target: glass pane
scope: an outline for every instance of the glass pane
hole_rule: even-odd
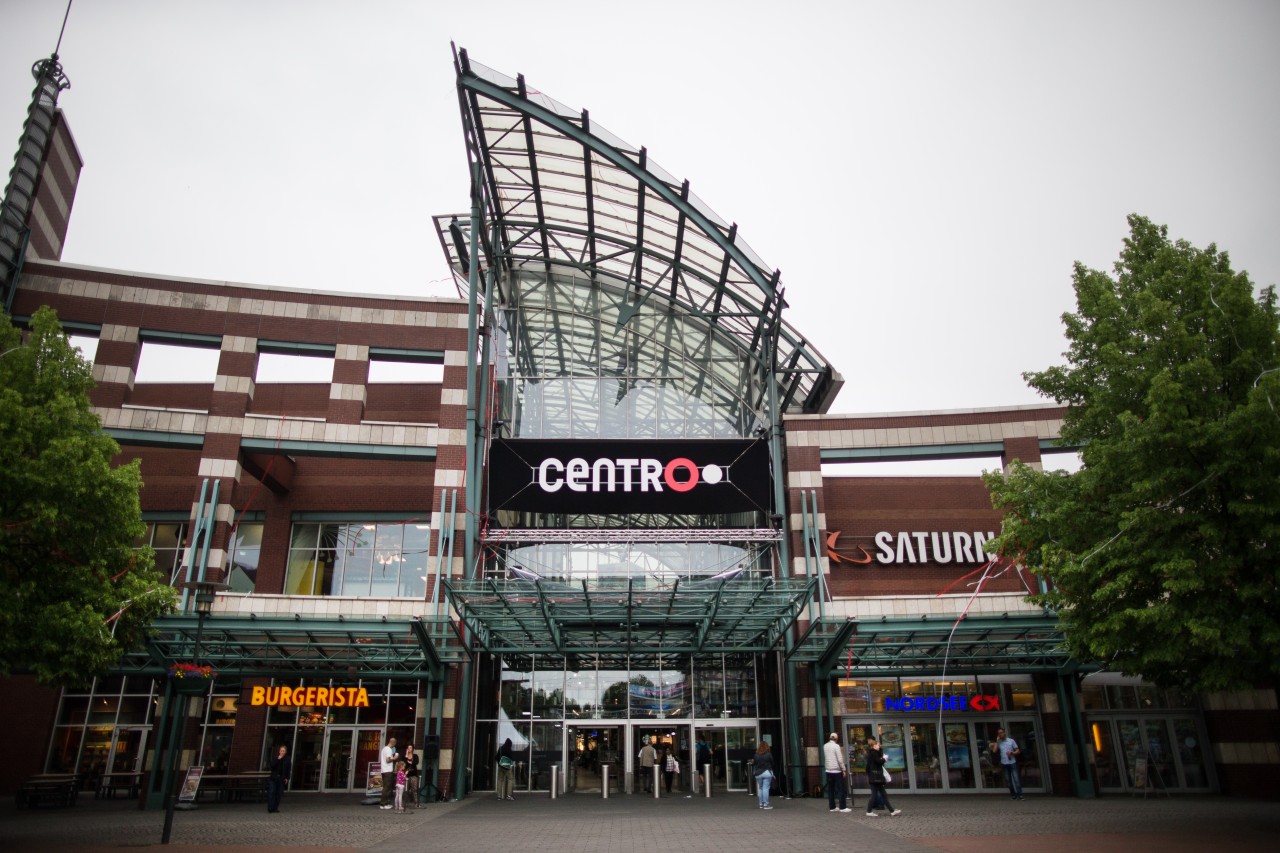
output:
[[[118,724],[144,724],[148,722],[148,712],[152,706],[148,697],[138,696],[128,696],[120,700],[120,707],[118,719]]]
[[[1039,788],[1044,786],[1040,759],[1041,747],[1039,734],[1034,723],[1026,721],[1010,721],[1007,726],[1009,735],[1018,743],[1020,754],[1017,762],[1023,788]]]
[[[600,670],[598,677],[598,684],[602,691],[598,708],[599,716],[607,718],[622,719],[628,716],[628,684],[629,672],[625,670]]]
[[[561,730],[557,724],[549,722],[535,722],[529,727],[530,735],[530,790],[541,791],[549,790],[551,767],[561,763]]]
[[[352,757],[352,748],[355,732],[350,730],[330,730],[328,734],[328,745],[325,757],[324,776],[324,788],[329,789],[348,790],[351,783]]]
[[[884,768],[891,773],[892,781],[886,784],[886,788],[907,788],[906,757],[906,749],[904,735],[904,726],[900,724],[879,724],[879,736],[881,743],[881,748],[887,760]]]
[[[229,727],[211,726],[206,728],[204,743],[201,756],[201,764],[207,773],[226,774],[229,770],[229,763],[231,746],[234,730]],[[119,759],[119,745],[116,752]]]
[[[910,726],[912,760],[915,776],[915,788],[920,789],[940,789],[942,785],[942,777],[939,756],[938,726],[931,723],[927,724],[917,723]]]
[[[89,697],[64,697],[58,723],[63,724],[83,724],[87,720]]]
[[[664,667],[661,673],[661,691],[663,699],[663,716],[670,718],[684,718],[689,716],[691,700],[691,686],[686,667],[680,669],[679,664],[688,659],[682,656],[680,660],[664,662]],[[754,715],[754,681],[749,685],[751,689],[749,706]],[[744,702],[742,706],[746,707],[748,703]]]
[[[67,773],[74,772],[84,732],[83,728],[75,726],[73,727],[58,727],[55,731],[50,755],[47,768],[48,772],[58,772]]]
[[[324,739],[324,727],[310,727],[298,729],[295,747],[292,753],[292,773],[289,785],[290,790],[318,791],[319,787],[321,757]]]
[[[1187,718],[1174,718],[1173,723],[1179,763],[1186,788],[1209,788],[1209,782],[1202,752],[1202,747],[1198,729],[1194,720]]]
[[[564,673],[560,668],[542,667],[540,658],[540,666],[533,675],[533,719],[561,719],[564,715]]]
[[[1148,760],[1148,781],[1153,788],[1166,789],[1177,785],[1172,763],[1172,755],[1169,749],[1167,720],[1160,718],[1144,720],[1144,731],[1146,739],[1146,756]]]
[[[976,785],[972,757],[973,753],[968,724],[956,723],[943,725],[946,767],[948,778],[948,787],[952,789],[973,789]]]
[[[724,704],[724,676],[721,657],[698,657],[695,661],[695,693],[696,713],[699,717],[710,718],[726,716]]]
[[[1110,721],[1100,720],[1091,723],[1092,742],[1094,753],[1095,770],[1100,788],[1123,789],[1124,783],[1121,760],[1116,748]]]
[[[1009,709],[1014,710],[1025,711],[1036,710],[1036,698],[1033,685],[1029,683],[1014,683],[1009,685]]]
[[[1107,685],[1105,689],[1107,694],[1109,707],[1116,709],[1133,709],[1138,707],[1136,691],[1132,686],[1124,685]]]
[[[727,656],[725,660],[726,712],[729,717],[753,717],[757,716],[756,691],[756,682],[757,678],[752,657]]]
[[[1137,720],[1128,719],[1115,721],[1118,729],[1127,783],[1131,787],[1137,787],[1138,759],[1142,751],[1141,732]],[[1143,786],[1146,778],[1143,778]]]
[[[871,681],[869,686],[871,707],[873,712],[882,713],[886,711],[885,702],[886,698],[898,698],[898,686],[896,680],[882,680],[880,681]]]
[[[115,725],[120,698],[116,695],[99,695],[94,696],[89,708],[89,724],[94,725]]]
[[[982,789],[1000,789],[1007,788],[998,756],[993,753],[992,749],[997,739],[997,732],[1000,726],[997,722],[979,722],[974,724],[976,733],[981,785]]]
[[[872,725],[863,723],[847,725],[845,742],[848,750],[849,769],[852,775],[851,787],[855,789],[869,789],[866,767],[866,760],[867,742],[872,735]]]
[[[1086,710],[1105,709],[1106,705],[1105,694],[1102,687],[1097,685],[1088,685],[1081,688],[1080,692],[1082,709]]]
[[[596,711],[598,690],[597,681],[597,673],[594,667],[584,668],[577,671],[570,669],[566,676],[566,694],[565,711],[566,717],[598,717]]]
[[[227,582],[233,592],[252,593],[255,587],[264,525],[260,523],[247,523],[237,527],[231,544]]]

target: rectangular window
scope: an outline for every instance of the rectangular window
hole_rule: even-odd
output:
[[[427,556],[430,531],[429,523],[420,518],[408,521],[298,522],[293,527],[284,594],[331,596],[392,598],[421,598],[425,597]]]

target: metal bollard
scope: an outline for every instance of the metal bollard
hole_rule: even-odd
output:
[[[610,783],[609,777],[610,765],[608,764],[602,764],[601,767],[602,789],[602,798],[607,799],[610,795],[609,787]]]
[[[558,765],[552,765],[550,769],[550,796],[553,800],[557,798],[558,776],[559,776]]]
[[[703,765],[703,777],[705,781],[704,786],[704,797],[709,798],[712,796],[712,777],[711,775],[712,765],[708,763]]]
[[[653,785],[653,798],[657,799],[660,798],[660,767],[656,764],[652,767]]]

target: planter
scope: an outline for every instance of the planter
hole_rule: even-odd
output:
[[[175,693],[183,695],[202,695],[208,692],[209,688],[212,683],[212,679],[198,678],[176,678],[171,680]]]

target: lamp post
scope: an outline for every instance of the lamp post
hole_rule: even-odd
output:
[[[165,795],[166,811],[161,840],[162,844],[169,844],[176,805],[174,777],[177,770],[177,762],[182,743],[187,709],[187,695],[176,692],[171,682],[169,688],[170,699],[168,705],[173,709],[170,724],[167,770],[162,781]],[[195,581],[181,584],[181,588],[194,591],[193,609],[197,617],[197,630],[192,649],[192,664],[198,667],[204,622],[211,613],[216,593],[229,588],[227,584],[205,581]]]

